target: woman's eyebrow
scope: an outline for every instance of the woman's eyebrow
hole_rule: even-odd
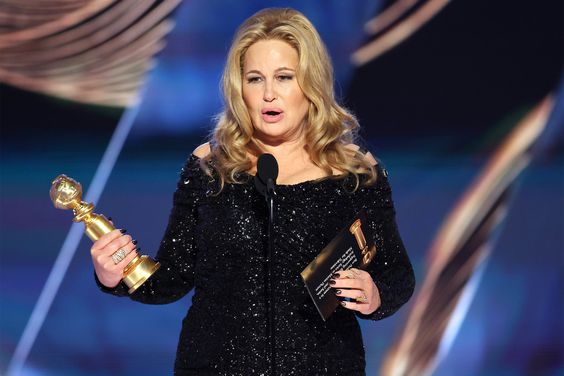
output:
[[[295,69],[287,67],[281,67],[279,68],[278,68],[274,71],[277,72],[285,70],[294,71],[295,71]]]
[[[275,70],[275,73],[282,71],[290,71],[295,72],[295,69],[287,67],[280,67]],[[245,75],[249,74],[254,73],[262,75],[262,72],[258,70],[254,69],[244,73]]]

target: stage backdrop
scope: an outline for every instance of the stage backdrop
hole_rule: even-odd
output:
[[[562,5],[557,2],[429,0],[369,0],[343,1],[270,1],[267,5],[296,7],[312,20],[327,44],[335,66],[337,97],[360,118],[364,144],[388,168],[400,231],[416,271],[417,288],[412,300],[394,316],[379,322],[362,321],[369,375],[564,375],[564,257],[564,125]],[[179,170],[193,149],[205,140],[221,107],[219,81],[224,59],[236,26],[266,3],[259,1],[157,1],[117,0],[19,2],[0,0],[0,374],[17,375],[171,375],[180,324],[190,304],[191,295],[167,306],[147,306],[101,293],[95,285],[89,252],[91,242],[80,234],[82,224],[71,227],[72,212],[54,209],[48,194],[52,179],[62,172],[82,182],[85,197],[96,203],[96,212],[103,213],[138,239],[144,253],[154,254],[164,231]]]

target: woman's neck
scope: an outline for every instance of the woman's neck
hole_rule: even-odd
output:
[[[271,144],[267,144],[257,141],[263,152],[272,154],[276,158],[279,169],[278,182],[281,184],[291,184],[298,183],[302,181],[318,179],[327,176],[326,172],[311,161],[304,139],[289,141],[281,143]],[[256,174],[256,162],[259,156],[254,154],[251,158],[253,162],[253,168],[249,173]]]
[[[258,145],[262,150],[263,153],[268,153],[273,155],[277,161],[281,172],[297,164],[302,165],[310,160],[309,155],[305,147],[305,141],[301,138],[299,139],[291,140],[283,142],[279,142],[273,143],[269,142],[265,142],[259,139],[256,140]],[[252,161],[254,166],[252,170],[256,169],[256,162],[259,155],[250,155]]]
[[[292,161],[302,160],[305,158],[309,161],[309,156],[305,148],[305,144],[303,140],[294,140],[274,145],[270,144],[266,144],[262,143],[260,144],[264,151],[271,154],[275,157],[279,164],[281,163],[286,164],[285,162]]]

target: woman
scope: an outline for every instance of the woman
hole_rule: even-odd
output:
[[[200,375],[250,375],[271,374],[272,365],[282,375],[364,375],[365,359],[360,329],[356,317],[377,320],[392,314],[410,298],[414,287],[413,271],[396,227],[390,189],[385,172],[372,157],[353,144],[358,124],[353,116],[337,104],[334,98],[332,69],[327,52],[313,25],[299,12],[289,9],[266,9],[250,17],[239,28],[228,56],[223,78],[223,93],[226,105],[210,141],[196,149],[184,166],[176,192],[168,226],[156,257],[161,264],[160,269],[129,297],[142,303],[159,304],[173,302],[195,288],[192,304],[182,326],[175,367],[175,374]],[[365,209],[378,251],[367,271],[339,271],[330,282],[336,294],[344,299],[342,305],[325,323],[320,317],[300,278],[300,273],[339,231],[361,208]],[[258,156],[266,152],[273,154],[279,165],[275,205],[276,214],[273,262],[275,348],[269,347],[264,271],[268,221],[265,199],[254,189],[253,180]],[[99,239],[91,249],[98,282],[104,291],[123,296],[128,294],[120,281],[123,269],[135,255],[135,245],[130,236],[116,230]],[[130,254],[121,260],[115,255],[121,248]]]

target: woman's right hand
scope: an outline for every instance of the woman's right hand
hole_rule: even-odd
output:
[[[91,248],[91,252],[94,268],[99,281],[105,286],[109,288],[113,288],[117,286],[123,277],[123,269],[134,259],[137,254],[136,249],[136,244],[130,235],[126,235],[124,230],[116,229],[102,236],[94,242]],[[112,258],[112,256],[121,249],[124,250],[127,256],[116,264],[115,262],[116,257]]]

